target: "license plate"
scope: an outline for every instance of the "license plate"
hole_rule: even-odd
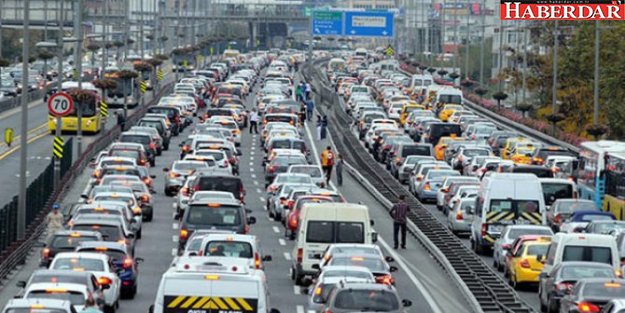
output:
[[[490,225],[488,229],[489,231],[494,232],[500,232],[502,231],[504,226],[502,225]]]
[[[528,225],[532,223],[528,220],[524,219],[518,219],[517,221],[516,219],[516,224],[519,225]]]

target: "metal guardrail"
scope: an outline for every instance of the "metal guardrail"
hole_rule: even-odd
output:
[[[116,126],[106,132],[94,142],[90,144],[72,165],[61,181],[60,186],[52,193],[44,204],[43,208],[30,224],[26,231],[27,237],[25,240],[15,241],[0,255],[0,281],[10,274],[16,266],[24,263],[28,255],[34,244],[46,229],[45,216],[47,211],[48,213],[52,205],[61,199],[66,195],[74,181],[88,165],[90,161],[98,152],[107,147],[120,135],[121,131],[120,126]],[[149,107],[157,103],[159,98],[172,89],[174,83],[172,82],[162,86],[160,90],[152,100],[143,107],[133,113],[127,120],[126,124],[129,128],[136,123],[147,111]]]
[[[484,312],[513,312],[517,313],[534,312],[534,310],[520,299],[515,291],[486,264],[443,225],[411,194],[367,153],[350,130],[351,118],[341,110],[336,94],[332,89],[322,84],[325,80],[322,74],[309,65],[302,70],[317,90],[317,103],[326,106],[317,105],[330,120],[329,127],[338,151],[345,156],[346,161],[370,183],[377,192],[389,201],[394,202],[398,200],[399,195],[405,195],[411,210],[408,218],[415,226],[410,232],[430,251],[440,251],[431,253],[451,278],[460,276],[461,282],[455,282],[462,289],[465,285]],[[322,59],[314,63],[323,63]],[[420,232],[415,231],[416,227]]]
[[[0,113],[4,112],[17,107],[21,106],[21,102],[22,94],[14,97],[10,97],[0,101]],[[26,94],[26,97],[28,97],[28,102],[36,101],[42,99],[46,92],[46,90],[36,90]]]

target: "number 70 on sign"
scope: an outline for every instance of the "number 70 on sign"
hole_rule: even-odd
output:
[[[72,96],[65,92],[57,92],[48,99],[48,107],[50,115],[58,117],[66,116],[70,114],[74,109],[74,102]]]

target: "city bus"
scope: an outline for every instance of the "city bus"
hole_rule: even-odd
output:
[[[94,96],[90,102],[86,103],[78,103],[77,99],[74,99],[74,111],[68,115],[61,118],[62,122],[61,132],[77,132],[78,128],[78,109],[82,110],[81,127],[83,133],[92,133],[94,134],[100,132],[102,128],[102,117],[101,117],[99,104],[101,100],[101,91],[89,82],[82,82],[82,90],[93,91]],[[78,90],[78,82],[72,81],[70,82],[64,82],[61,89],[65,92],[71,93],[72,90]],[[49,115],[48,118],[48,128],[50,133],[54,134],[56,130],[56,117]]]
[[[602,140],[590,142],[592,141],[583,142],[580,146],[580,159],[577,177],[579,193],[581,199],[593,200],[597,207],[603,207],[603,202],[605,194],[606,183],[605,179],[606,157],[612,153],[625,152],[625,142]]]
[[[610,212],[620,220],[625,220],[625,152],[618,152],[616,153],[609,153],[606,159],[606,168],[604,173],[606,182],[605,193],[605,197],[603,203],[603,207],[604,211]]]
[[[115,90],[108,90],[103,97],[108,106],[112,108],[124,108],[124,99],[126,99],[127,108],[135,108],[139,103],[139,97],[135,79],[127,80],[119,78],[119,69],[115,67],[109,67],[104,74],[104,78],[116,81],[117,85]],[[133,70],[132,68],[124,68],[122,69]]]

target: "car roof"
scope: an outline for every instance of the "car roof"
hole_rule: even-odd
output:
[[[103,247],[109,249],[113,249],[128,252],[128,248],[126,244],[117,242],[105,241],[86,241],[79,243],[79,244],[77,248],[92,248]]]

